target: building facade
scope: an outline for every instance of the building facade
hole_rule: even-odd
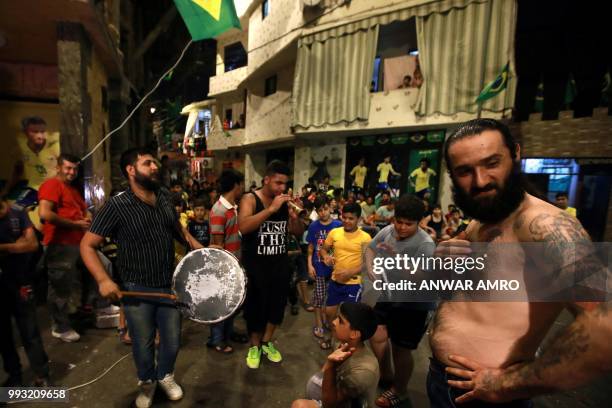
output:
[[[451,185],[440,153],[445,136],[460,123],[480,116],[507,120],[521,139],[524,158],[592,160],[582,166],[590,173],[565,181],[572,205],[584,207],[583,213],[589,213],[595,202],[605,202],[591,232],[596,239],[610,238],[611,228],[594,228],[612,215],[612,203],[609,199],[611,181],[593,177],[604,171],[605,159],[611,157],[612,123],[607,109],[592,109],[590,114],[566,112],[560,104],[555,115],[545,101],[545,113],[528,116],[533,104],[524,90],[543,67],[526,67],[525,61],[546,61],[548,43],[529,41],[537,37],[529,24],[539,24],[541,13],[534,4],[511,0],[415,1],[320,0],[316,1],[261,0],[235,2],[244,29],[230,31],[217,38],[217,75],[210,80],[210,97],[214,98],[208,147],[218,156],[244,160],[247,183],[260,183],[265,164],[275,157],[291,163],[295,189],[307,183],[313,175],[329,173],[332,185],[348,188],[351,184],[350,171],[362,157],[368,168],[367,187],[374,190],[378,181],[377,166],[387,155],[400,175],[390,181],[391,187],[403,193],[412,191],[408,177],[422,157],[428,158],[438,175],[434,180],[432,200],[445,206],[452,201]],[[559,184],[554,177],[529,176],[538,181],[543,194],[552,200]],[[503,83],[500,92],[480,104],[475,101],[483,88],[497,79]],[[604,189],[600,199],[586,198],[579,188],[590,183],[590,191]],[[577,67],[571,73],[583,90]],[[572,77],[569,71],[560,83],[563,87]],[[544,75],[547,95],[553,87]],[[571,171],[573,164],[567,164],[562,172]],[[572,45],[558,44],[571,52]],[[534,163],[523,162],[525,171]],[[596,49],[595,54],[610,55]]]

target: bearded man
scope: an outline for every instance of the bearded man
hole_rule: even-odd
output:
[[[122,298],[120,288],[111,278],[98,257],[97,252],[105,237],[111,237],[117,242],[118,250],[116,264],[121,287],[125,290],[170,293],[174,266],[174,239],[188,242],[192,248],[203,248],[180,224],[168,191],[160,186],[160,166],[156,158],[146,149],[134,148],[123,153],[120,160],[121,170],[130,183],[126,191],[110,198],[95,217],[89,231],[85,234],[80,247],[82,259],[98,284],[100,295],[113,300]],[[132,350],[137,372],[140,392],[134,404],[139,408],[151,406],[156,386],[160,385],[170,400],[180,400],[183,395],[182,388],[174,381],[174,368],[180,345],[181,316],[173,301],[167,300],[131,298],[122,300],[132,340]],[[161,334],[156,365],[154,340],[156,329]]]
[[[488,248],[502,257],[507,255],[507,248],[512,247],[514,263],[509,267],[498,264],[492,272],[497,273],[501,269],[513,279],[525,280],[549,277],[551,285],[555,284],[554,276],[559,280],[576,278],[591,273],[579,259],[577,252],[565,250],[570,244],[582,249],[590,246],[590,239],[578,220],[560,209],[526,192],[526,186],[520,173],[520,146],[516,143],[507,126],[493,119],[476,119],[464,124],[449,137],[444,148],[445,157],[454,188],[455,203],[473,220],[459,238],[441,243],[436,250],[437,255],[468,256],[473,250],[472,242],[488,243]],[[568,308],[580,315],[583,304],[572,299],[555,298],[549,302],[533,302],[532,297],[524,296],[513,302],[468,302],[464,301],[444,302],[440,305],[433,323],[430,340],[433,356],[429,367],[428,392],[432,407],[454,407],[455,403],[478,399],[479,394],[465,391],[474,388],[472,367],[475,361],[479,366],[497,369],[523,364],[534,359],[536,351],[548,331],[563,309]],[[532,401],[525,399],[505,400],[502,407],[532,407]],[[536,243],[528,245],[540,246],[541,251],[526,251],[519,243]],[[489,407],[498,405],[476,400],[466,406]],[[585,342],[589,336],[576,337],[574,342]],[[568,359],[569,355],[557,358]]]

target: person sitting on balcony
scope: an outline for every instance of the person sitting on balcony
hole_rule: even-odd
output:
[[[409,88],[411,87],[412,79],[410,75],[405,75],[407,76],[404,76],[403,80],[398,89],[402,89]]]
[[[416,88],[420,88],[422,86],[424,79],[419,65],[417,65],[413,74],[413,76],[412,80],[410,84],[410,87]]]

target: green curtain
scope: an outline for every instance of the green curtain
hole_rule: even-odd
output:
[[[323,41],[315,40],[305,37],[299,41],[292,101],[294,114],[293,125],[301,128],[316,127],[341,123],[349,123],[359,120],[367,120],[369,115],[370,101],[370,88],[377,45],[378,33],[378,24],[344,35],[327,37]]]
[[[510,61],[510,72],[507,89],[484,103],[481,109],[498,112],[513,108],[516,83],[514,67],[514,38],[516,19],[516,2],[512,0],[490,0],[484,3],[472,3],[463,8],[453,8],[443,13],[434,13],[416,18],[420,66],[424,78],[416,108],[416,114],[423,116],[439,113],[450,115],[460,112],[474,113],[478,111],[478,106],[475,101],[483,87],[498,76],[508,61]]]

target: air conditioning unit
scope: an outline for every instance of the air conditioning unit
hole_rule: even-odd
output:
[[[213,169],[214,165],[214,158],[210,157],[206,157],[202,159],[201,166],[205,169]]]

